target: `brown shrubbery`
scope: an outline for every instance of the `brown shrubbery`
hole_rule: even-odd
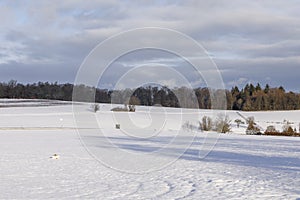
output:
[[[285,121],[286,124],[283,126],[283,130],[284,131],[280,132],[273,126],[268,126],[265,132],[264,133],[265,135],[280,136],[298,136],[299,138],[300,134],[300,133],[297,133],[296,130],[293,129],[288,121]]]
[[[300,137],[300,133],[295,133],[281,132],[267,132],[263,133],[266,135],[277,136],[295,136]]]
[[[212,131],[210,130],[216,131],[220,133],[227,133],[231,131],[231,126],[230,128],[231,121],[227,115],[225,115],[219,114],[214,122],[210,117],[204,116],[203,117],[201,122],[199,122],[199,129],[202,131]]]

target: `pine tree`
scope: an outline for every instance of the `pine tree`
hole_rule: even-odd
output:
[[[270,91],[270,87],[267,83],[264,90],[265,93],[268,93]]]
[[[258,82],[255,88],[256,91],[261,91],[261,87],[259,83]]]

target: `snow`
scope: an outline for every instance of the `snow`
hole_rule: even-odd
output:
[[[77,133],[71,104],[56,105],[51,106],[9,107],[0,108],[0,199],[45,199],[49,198],[70,199],[215,199],[300,199],[300,138],[294,137],[254,136],[244,134],[245,127],[238,128],[234,126],[234,132],[230,134],[203,133],[187,131],[178,133],[182,124],[178,124],[180,110],[168,108],[153,110],[149,113],[149,108],[139,106],[136,113],[120,113],[114,114],[109,111],[112,105],[100,105],[100,111],[95,114],[89,110],[89,105],[85,104],[80,105],[84,114],[90,113],[96,116],[98,122],[101,126],[102,135],[95,137],[86,137],[95,133],[87,127],[78,127],[82,130]],[[245,116],[253,116],[263,128],[270,124],[274,124],[281,127],[278,123],[285,119],[298,124],[300,111],[282,111],[278,112],[240,112]],[[124,120],[130,117],[138,127],[133,132],[121,122],[121,128],[127,129],[132,135],[123,134],[121,130],[115,129],[115,120],[120,119]],[[211,152],[203,159],[199,158],[205,139],[217,140]],[[199,119],[193,119],[194,114],[189,115],[186,119],[196,125],[201,116],[206,115],[213,116],[210,110],[199,110]],[[163,130],[155,132],[149,130],[149,125],[155,120],[164,125]],[[158,169],[143,174],[143,165],[157,166],[157,161],[165,162],[163,166],[159,165]],[[226,112],[232,121],[240,117],[233,111]],[[135,159],[134,155],[141,155],[144,163],[131,163]],[[134,173],[126,168],[131,166],[139,173]],[[50,159],[53,154],[59,155],[59,159]],[[119,150],[123,150],[122,158],[116,154]],[[188,109],[184,111],[193,113],[197,111]],[[103,153],[102,157],[98,156],[98,151]],[[104,143],[106,138],[112,143]],[[149,131],[137,131],[140,129]]]

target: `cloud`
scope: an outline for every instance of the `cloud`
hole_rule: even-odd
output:
[[[285,85],[289,88],[299,91],[297,77],[299,73],[300,29],[299,12],[300,6],[298,1],[271,0],[261,1],[257,0],[251,1],[225,0],[197,1],[193,0],[183,1],[94,1],[67,0],[62,2],[57,0],[51,1],[36,1],[16,2],[7,0],[0,3],[0,14],[3,21],[0,26],[0,71],[2,82],[13,78],[17,78],[25,82],[54,80],[65,81],[73,80],[80,65],[89,52],[99,43],[113,35],[132,28],[148,26],[171,28],[182,32],[190,36],[205,47],[219,67],[226,85],[243,84],[243,79],[254,81],[270,82],[275,85]],[[178,67],[181,63],[169,58],[159,58],[152,62]],[[153,36],[153,42],[163,42],[171,47],[177,41],[160,41],[157,36]],[[191,76],[192,82],[203,82],[200,78],[187,73],[186,76]],[[150,63],[149,59],[141,58],[136,61],[132,60],[131,63],[146,62]],[[103,85],[112,85],[108,81],[114,79],[113,72]],[[121,64],[118,72],[125,72]],[[135,41],[122,41],[126,43]],[[183,74],[185,70],[181,70]]]

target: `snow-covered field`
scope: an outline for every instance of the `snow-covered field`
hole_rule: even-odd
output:
[[[148,107],[139,107],[136,113],[113,113],[109,111],[110,105],[101,105],[101,110],[94,115],[86,104],[81,105],[83,114],[93,115],[97,118],[100,128],[79,126],[80,137],[76,131],[77,125],[74,121],[72,105],[40,102],[13,102],[13,107],[6,106],[10,103],[2,99],[0,109],[0,199],[45,199],[49,198],[72,199],[171,199],[300,199],[300,138],[292,137],[255,136],[244,135],[245,125],[238,128],[233,124],[233,133],[217,135],[213,133],[206,133],[186,131],[176,136],[182,124],[178,123],[179,109],[165,109],[167,115],[154,110],[150,116]],[[240,112],[245,117],[254,116],[260,126],[264,128],[274,124],[279,130],[284,119],[288,120],[298,126],[300,119],[300,111],[287,111],[285,112]],[[115,129],[115,120],[128,117],[143,128],[156,120],[163,121],[164,128],[150,137],[139,136],[139,132],[137,128],[134,136],[124,134],[121,130]],[[160,167],[160,169],[146,173],[133,173],[125,167],[132,166],[138,172],[141,166],[155,164],[158,160],[171,162]],[[211,152],[204,159],[199,158],[204,141],[211,136],[218,139]],[[190,118],[189,122],[196,126],[201,116],[213,114],[207,110],[199,110],[199,119]],[[233,111],[226,112],[231,120],[242,119],[240,115]],[[132,163],[132,155],[142,155],[144,163]],[[100,137],[89,137],[83,133],[102,130]],[[114,154],[120,150],[126,152],[125,157],[119,157]],[[173,146],[165,146],[176,137],[177,139]],[[103,146],[103,139],[111,142],[109,146]],[[59,155],[59,159],[49,158],[55,153]],[[194,110],[186,110],[186,112],[197,112]],[[161,152],[157,149],[168,149]],[[103,152],[103,156],[95,153]],[[124,123],[120,126],[127,128]],[[190,147],[189,141],[193,141]]]

